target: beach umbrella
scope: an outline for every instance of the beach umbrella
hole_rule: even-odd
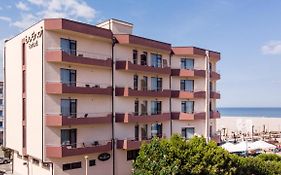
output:
[[[268,142],[263,141],[259,140],[261,141],[257,141],[253,143],[252,142],[250,149],[254,150],[259,149],[265,150],[268,149],[274,149],[277,147],[275,145],[267,143]]]
[[[233,148],[230,152],[243,152],[248,151],[251,146],[252,143],[251,142],[243,141],[237,144],[235,144]]]

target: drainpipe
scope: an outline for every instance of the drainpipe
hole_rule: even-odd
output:
[[[209,142],[210,138],[210,107],[210,85],[209,87],[210,82],[209,61],[209,51],[206,50],[205,53],[205,68],[206,72],[205,83],[205,92],[206,90],[205,99],[205,113],[206,111],[205,120],[205,136],[206,142]]]
[[[5,40],[3,54],[3,62],[4,68],[3,66],[4,79],[3,84],[4,88],[2,89],[4,89],[3,93],[4,105],[4,122],[3,137],[3,144],[5,148],[6,146],[6,46],[5,46],[7,41],[9,40]]]
[[[171,95],[169,99],[169,104],[170,118],[170,136],[172,136],[173,132],[172,127],[173,127],[172,112],[172,100]],[[169,89],[172,90],[172,84],[171,80],[172,81],[171,79],[172,77],[170,73],[169,78]],[[171,52],[169,56],[169,65],[171,68],[171,61],[173,53]]]
[[[113,159],[113,175],[115,175],[115,161],[116,163],[115,158],[115,132],[114,132],[115,112],[114,104],[115,98],[115,84],[114,80],[115,81],[114,77],[115,75],[114,70],[115,72],[114,51],[114,47],[117,42],[116,38],[113,35],[112,42],[112,51],[111,55],[112,61],[112,65],[111,69],[112,69],[111,73],[112,85],[112,100],[111,98],[112,104],[112,122],[111,120],[112,124],[112,151],[113,157],[112,155]],[[111,28],[111,23],[109,24],[110,26],[110,30]]]

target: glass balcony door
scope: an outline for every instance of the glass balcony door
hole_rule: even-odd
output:
[[[151,90],[154,91],[161,91],[162,89],[162,78],[155,77],[151,77]]]
[[[188,127],[186,128],[182,128],[182,137],[187,138],[185,139],[189,139],[193,137],[195,133],[195,128],[193,127]]]
[[[151,66],[154,67],[162,67],[162,55],[158,54],[156,54],[152,53],[151,56]]]
[[[181,69],[190,69],[190,70],[194,69],[194,60],[192,59],[186,58],[182,58],[181,61]]]
[[[154,115],[161,114],[162,108],[162,102],[160,101],[151,101],[151,114]]]
[[[183,91],[193,92],[194,90],[194,80],[181,80],[180,83],[180,90]]]
[[[181,104],[181,112],[185,113],[189,113],[190,114],[194,113],[194,101],[182,101]]]
[[[61,115],[64,117],[74,117],[74,119],[77,115],[77,99],[61,99]]]
[[[75,55],[75,57],[77,52],[76,49],[77,45],[75,40],[72,40],[61,38],[61,49],[62,51],[71,55]]]
[[[151,125],[151,137],[156,137],[154,136],[161,138],[162,136],[162,129],[163,131],[162,127],[162,123],[155,123]]]
[[[67,69],[61,68],[60,71],[61,83],[71,86],[76,86],[76,70],[71,69]]]
[[[72,148],[75,148],[76,147],[77,135],[77,129],[62,129],[61,132],[61,145],[64,146],[68,146]]]

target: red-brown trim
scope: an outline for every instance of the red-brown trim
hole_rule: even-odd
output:
[[[110,30],[102,28],[92,25],[74,21],[66,19],[58,18],[54,19],[45,19],[44,22],[44,26],[45,30],[64,30],[69,31],[86,34],[89,35],[96,36],[109,39],[112,39],[112,33]]]
[[[192,92],[184,91],[176,90],[172,90],[171,95],[172,98],[188,99],[199,98],[205,98],[206,94],[206,92],[204,91]]]
[[[132,114],[126,113],[116,113],[115,122],[128,123],[145,123],[156,122],[160,122],[170,120],[171,116],[171,114],[169,113],[164,113],[156,115],[149,115],[137,116]]]
[[[204,49],[199,48],[195,47],[172,47],[172,51],[175,55],[190,56],[201,57],[205,57],[206,55],[206,50]]]
[[[210,60],[216,62],[220,60],[221,56],[219,52],[211,51],[209,51],[209,54]]]
[[[174,120],[187,121],[200,120],[205,119],[205,117],[206,113],[204,112],[190,114],[179,112],[172,112],[172,119]]]
[[[105,67],[111,68],[112,64],[112,60],[109,58],[106,60],[104,60],[96,58],[90,58],[81,56],[71,55],[64,52],[60,50],[47,50],[45,56],[46,61],[51,62],[61,62],[79,64],[85,65],[89,65]]]
[[[219,80],[221,78],[219,73],[213,71],[210,73],[210,77],[212,81],[217,80]]]
[[[171,44],[158,41],[146,38],[145,38],[138,36],[127,34],[115,34],[114,36],[117,40],[119,44],[131,44],[138,45],[142,46],[147,47],[158,49],[170,52],[171,50]]]
[[[135,72],[136,71],[149,73],[158,74],[170,75],[171,73],[171,69],[170,67],[166,67],[162,68],[149,66],[137,64],[133,64],[129,61],[116,61],[116,70],[120,70],[133,71]]]
[[[192,69],[194,70],[182,69],[172,69],[171,72],[171,76],[187,77],[202,77],[204,78],[206,74],[206,71],[204,70],[200,70]]]
[[[124,139],[126,140],[117,140],[117,149],[130,150],[132,150],[139,149],[143,143],[148,143],[152,140],[141,140],[143,141],[135,140],[130,140]]]
[[[79,117],[75,118],[71,117],[64,117],[60,115],[48,115],[45,117],[46,125],[46,126],[53,127],[63,126],[74,125],[83,125],[100,124],[110,124],[112,115],[110,114],[109,114],[105,116],[93,117],[90,116],[86,117]]]
[[[212,119],[216,119],[220,118],[221,114],[220,116],[220,112],[216,111],[211,111],[210,114],[210,118]]]
[[[143,96],[148,97],[170,97],[171,95],[171,90],[155,91],[148,90],[144,91],[140,90],[134,90],[130,88],[126,87],[125,88],[123,87],[116,87],[115,91],[115,95],[118,96],[122,96],[126,97],[130,96],[135,97]]]
[[[107,144],[103,145],[99,145],[90,147],[69,148],[68,148],[64,146],[46,146],[46,156],[49,158],[60,158],[64,157],[80,155],[87,154],[98,153],[107,152],[112,150],[112,142],[108,140]]]
[[[46,85],[46,93],[51,94],[60,94],[67,93],[84,94],[90,94],[107,95],[111,95],[112,91],[112,87],[103,88],[99,87],[89,87],[69,86],[65,84],[59,83],[51,83],[47,82]]]
[[[220,99],[221,96],[220,93],[213,91],[210,93],[210,98],[216,99]]]

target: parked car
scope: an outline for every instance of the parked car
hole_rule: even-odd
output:
[[[6,164],[11,162],[12,161],[8,158],[2,157],[0,157],[0,164]]]

